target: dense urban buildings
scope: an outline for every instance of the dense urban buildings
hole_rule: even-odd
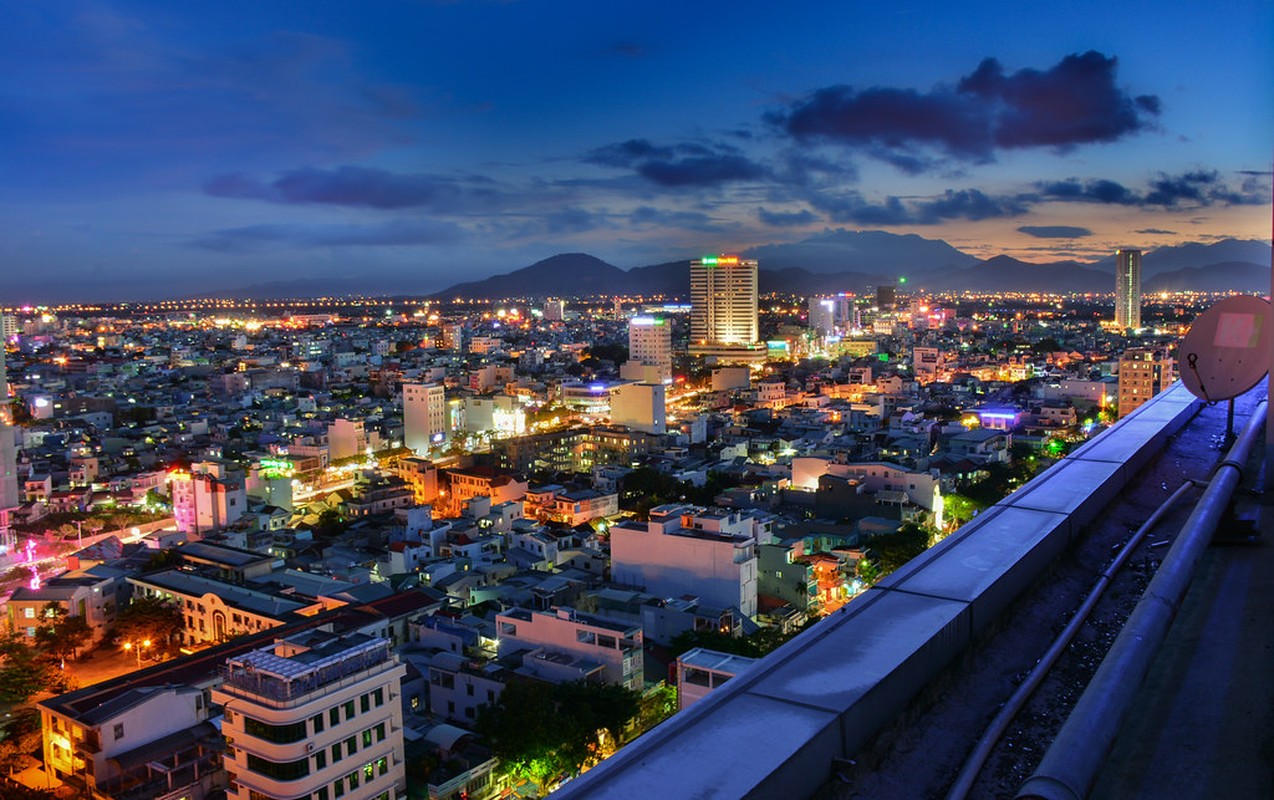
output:
[[[1142,327],[1141,307],[1142,303],[1141,268],[1142,251],[1134,249],[1122,248],[1116,251],[1115,326],[1121,330],[1131,329],[1136,330]]]
[[[899,285],[883,307],[875,293],[756,297],[756,263],[721,255],[684,268],[713,291],[693,303],[577,298],[558,320],[540,300],[485,303],[422,301],[301,306],[21,311],[8,350],[17,499],[6,620],[25,648],[45,649],[63,620],[74,619],[97,662],[127,667],[102,683],[42,701],[43,781],[122,800],[165,786],[162,796],[399,798],[418,784],[433,796],[495,797],[527,777],[492,751],[486,719],[526,691],[571,692],[574,686],[623,688],[685,707],[746,671],[750,660],[724,652],[753,641],[778,642],[870,591],[897,541],[918,552],[971,519],[971,498],[1007,491],[1167,387],[1173,378],[1171,343],[1206,297],[1149,298],[1142,332],[1112,331],[1109,298],[911,293]],[[172,616],[161,636],[130,627],[129,615],[159,606]],[[693,332],[711,319],[721,325],[698,346]],[[83,668],[67,648],[67,670]]]

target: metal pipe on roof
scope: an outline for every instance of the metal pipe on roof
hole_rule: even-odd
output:
[[[1164,501],[1128,540],[1102,574],[1064,629],[1006,703],[1002,707],[977,743],[947,795],[947,800],[964,800],[971,790],[987,759],[1009,725],[1033,694],[1082,627],[1114,577],[1131,556],[1136,548],[1174,505],[1190,490],[1197,485],[1197,481],[1187,480]]]
[[[1117,639],[1034,773],[1020,788],[1015,800],[1082,800],[1089,795],[1138,692],[1182,602],[1197,565],[1228,505],[1265,422],[1267,400],[1256,405],[1241,435],[1219,466]]]

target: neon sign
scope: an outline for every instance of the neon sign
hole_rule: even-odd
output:
[[[710,256],[702,258],[700,264],[707,266],[729,266],[738,265],[740,259],[736,256]]]

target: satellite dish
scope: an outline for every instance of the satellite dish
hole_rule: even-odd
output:
[[[1233,398],[1250,390],[1264,377],[1268,370],[1268,355],[1271,345],[1271,305],[1265,299],[1253,296],[1232,296],[1216,303],[1197,318],[1179,344],[1179,371],[1181,379],[1191,393],[1209,402]]]

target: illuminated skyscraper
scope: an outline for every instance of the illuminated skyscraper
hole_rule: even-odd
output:
[[[1134,249],[1121,249],[1116,250],[1116,275],[1115,324],[1121,330],[1141,328],[1141,251]]]
[[[691,262],[691,314],[690,353],[739,360],[764,360],[764,348],[759,344],[758,307],[758,261],[731,255],[704,256]]]

